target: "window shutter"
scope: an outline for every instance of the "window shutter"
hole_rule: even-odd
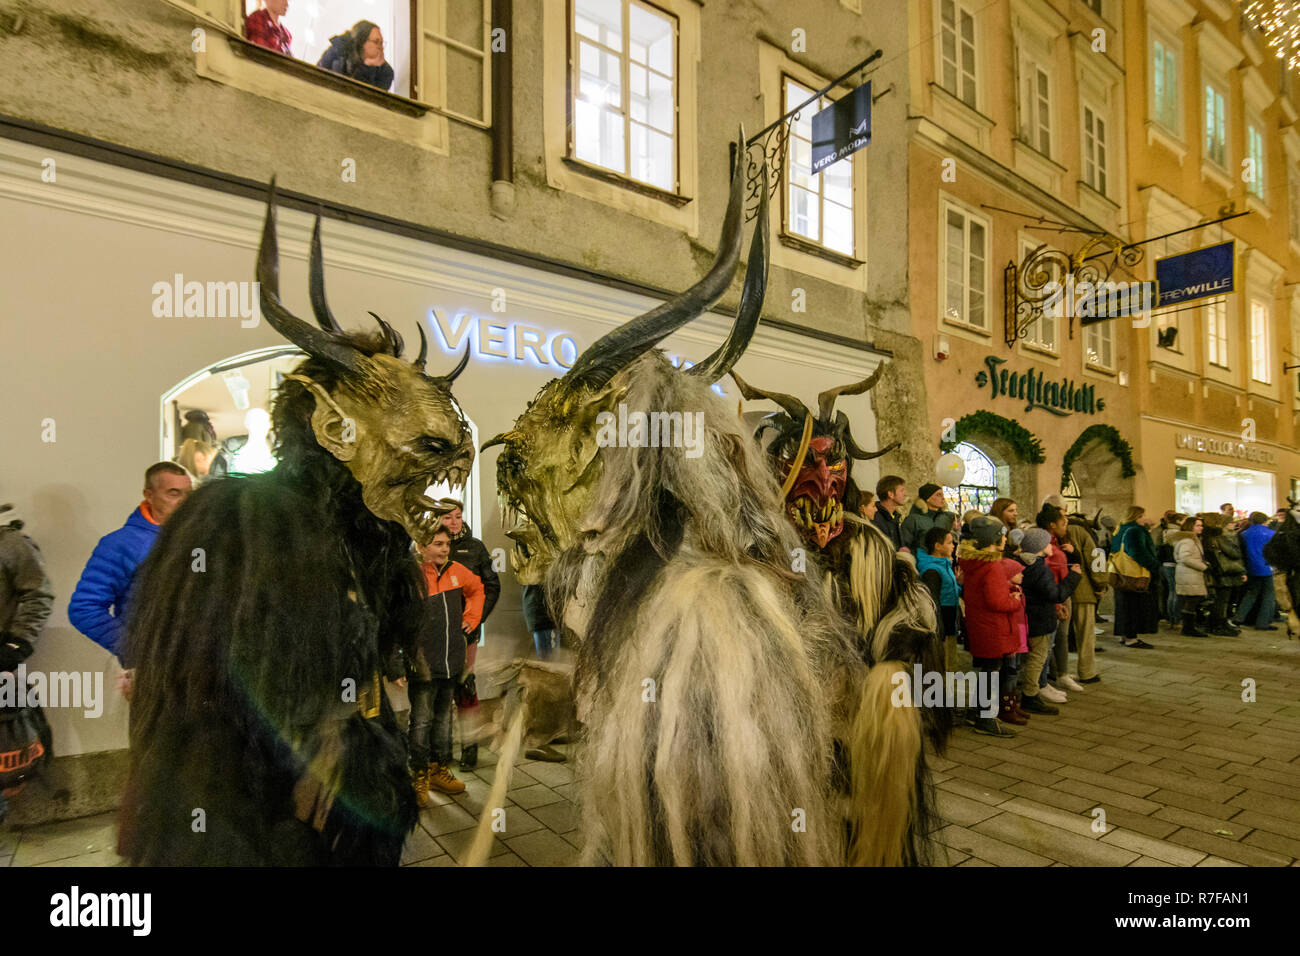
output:
[[[427,104],[450,116],[481,126],[491,123],[490,88],[490,0],[413,0],[415,23],[412,33],[413,75],[415,85],[411,97]],[[514,42],[515,37],[506,37],[504,42]]]

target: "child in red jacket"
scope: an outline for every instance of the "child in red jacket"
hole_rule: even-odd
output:
[[[959,564],[962,570],[966,625],[974,667],[988,675],[989,686],[996,686],[1000,707],[998,717],[1009,721],[1016,719],[1010,701],[1018,680],[1017,654],[1020,642],[1019,621],[1023,611],[1016,575],[1010,574],[1003,558],[1005,525],[996,519],[982,516],[970,522],[959,549]],[[1015,732],[1003,726],[998,719],[980,713],[973,722],[977,733],[1000,737],[1013,737]]]

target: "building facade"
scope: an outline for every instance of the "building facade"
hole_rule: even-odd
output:
[[[21,504],[50,567],[57,608],[30,666],[114,674],[117,663],[67,624],[66,602],[98,537],[118,527],[138,501],[144,467],[177,451],[185,411],[204,409],[245,468],[270,464],[258,412],[296,356],[246,309],[269,179],[280,191],[281,296],[292,311],[309,316],[306,259],[314,211],[321,210],[329,302],[345,326],[360,327],[374,308],[413,343],[417,321],[430,339],[433,371],[468,346],[472,360],[455,389],[480,438],[505,430],[537,390],[605,331],[695,282],[713,259],[738,126],[753,134],[877,49],[873,143],[821,177],[788,162],[773,187],[771,272],[762,328],[738,370],[752,382],[811,398],[891,363],[875,393],[842,401],[864,446],[904,442],[891,457],[858,465],[857,480],[870,487],[883,469],[908,474],[929,467],[919,342],[911,333],[907,302],[906,24],[845,1],[748,9],[686,0],[550,0],[528,3],[433,0],[294,0],[288,17],[293,57],[252,46],[242,34],[249,5],[236,0],[60,0],[38,5],[1,1],[0,128],[0,269],[5,274],[0,346],[9,358],[0,428],[9,444],[0,495]],[[73,816],[114,804],[126,739],[126,703],[111,690],[100,718],[54,709],[59,800],[15,806],[15,816]],[[364,16],[382,27],[393,90],[380,91],[314,66],[332,36]],[[742,287],[739,275],[718,309],[666,341],[668,353],[686,363],[703,357],[723,339]],[[519,593],[508,572],[479,660],[513,656],[528,646]],[[496,509],[493,450],[478,461],[467,492],[467,517],[490,549],[507,546]],[[803,160],[811,136],[807,110],[790,130],[790,156]],[[739,400],[729,379],[718,391]]]

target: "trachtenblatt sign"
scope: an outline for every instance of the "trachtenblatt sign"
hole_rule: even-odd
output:
[[[871,137],[871,82],[869,81],[814,115],[812,119],[812,151],[811,170],[814,174],[869,144]]]
[[[1105,409],[1105,401],[1095,397],[1094,385],[1077,385],[1070,377],[1051,381],[1043,372],[1032,369],[1019,373],[999,366],[1006,365],[1006,360],[990,355],[985,360],[987,371],[979,371],[974,378],[979,386],[990,385],[993,400],[1002,397],[1025,400],[1025,412],[1040,408],[1062,417],[1077,412],[1093,414]]]

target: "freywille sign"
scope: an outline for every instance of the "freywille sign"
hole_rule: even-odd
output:
[[[1268,464],[1276,464],[1276,453],[1253,442],[1242,442],[1229,438],[1209,437],[1192,433],[1179,433],[1176,437],[1176,448],[1185,449]]]
[[[1062,417],[1076,412],[1094,414],[1105,409],[1105,401],[1095,397],[1094,385],[1076,385],[1072,379],[1048,380],[1045,373],[1033,369],[1020,373],[999,366],[1004,365],[1006,360],[990,355],[984,360],[989,370],[977,372],[975,379],[979,386],[989,385],[992,392],[991,398],[1007,397],[1026,400],[1025,411],[1040,408]]]

